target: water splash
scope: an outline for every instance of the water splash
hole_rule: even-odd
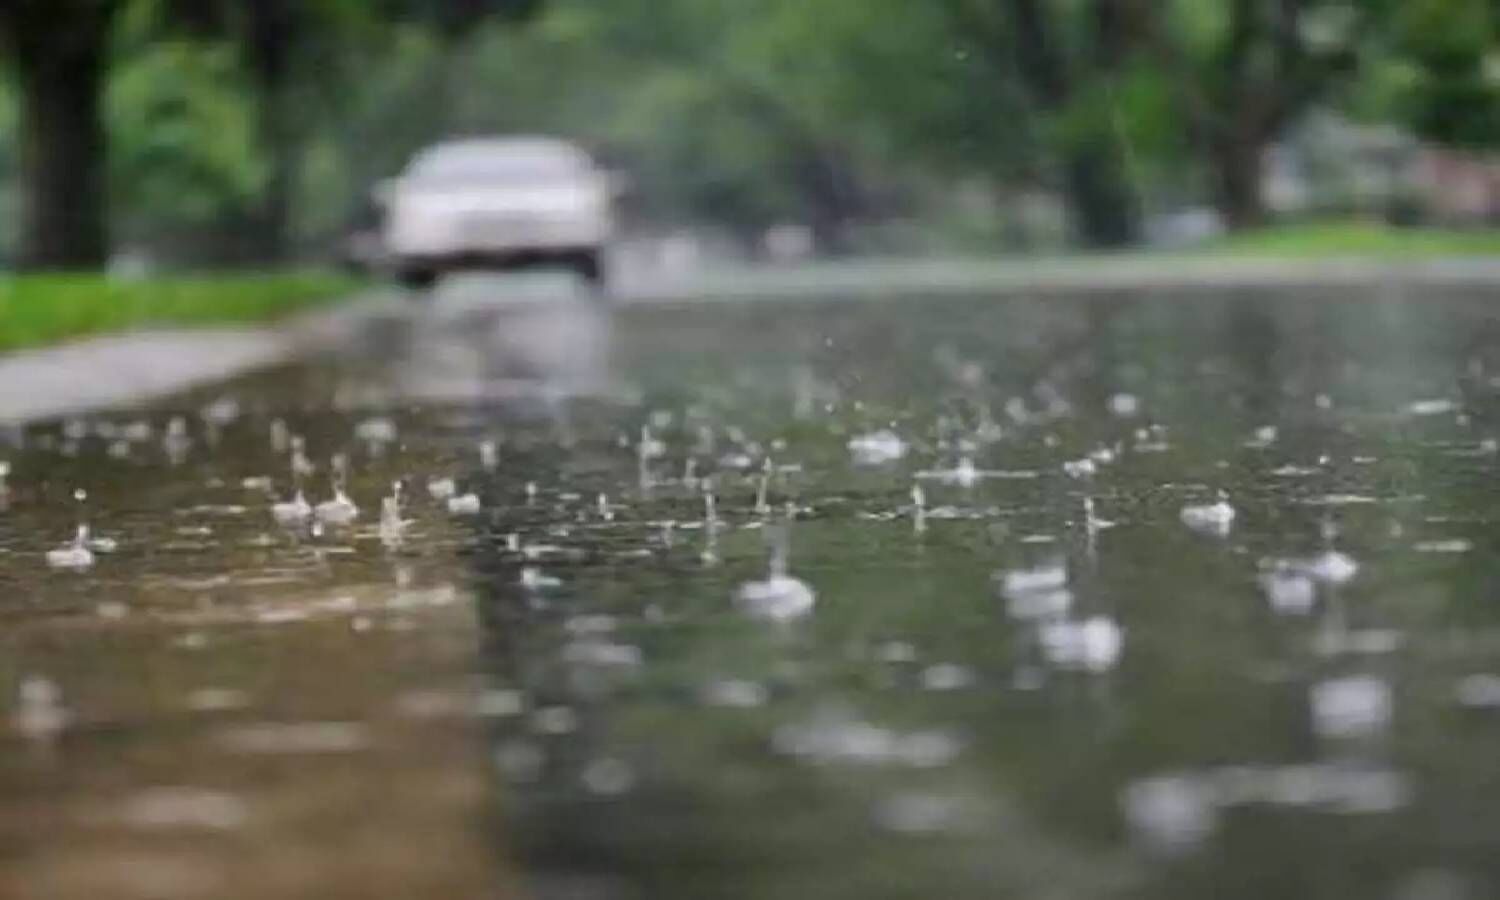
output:
[[[878,466],[897,461],[905,457],[909,449],[907,443],[891,429],[881,429],[876,431],[856,436],[848,441],[847,446],[856,464],[866,466]]]
[[[1160,775],[1134,781],[1122,791],[1120,802],[1123,815],[1136,837],[1147,850],[1167,856],[1179,855],[1197,849],[1218,830],[1220,817],[1218,805],[1212,788],[1205,780],[1189,775]]]
[[[718,549],[718,537],[721,523],[717,513],[717,504],[713,480],[710,478],[703,481],[703,496],[704,516],[703,520],[704,544],[700,554],[700,562],[707,567],[712,567],[720,561]]]
[[[815,592],[805,583],[788,573],[788,559],[790,552],[790,521],[777,524],[766,531],[770,547],[767,576],[763,579],[746,582],[739,587],[736,593],[736,600],[741,609],[752,616],[777,621],[787,621],[805,616],[812,611],[815,603]]]
[[[938,480],[964,488],[970,488],[980,480],[981,474],[975,467],[972,457],[964,456],[958,462],[953,469],[929,473]]]
[[[755,514],[763,518],[769,515],[771,510],[768,497],[770,480],[774,469],[773,461],[768,457],[763,461],[762,470],[758,478],[754,509]]]
[[[938,663],[924,668],[919,677],[923,689],[936,692],[956,691],[971,687],[978,681],[974,671],[967,667],[952,663]]]
[[[1311,577],[1325,584],[1336,586],[1350,582],[1359,572],[1359,565],[1352,557],[1330,548],[1317,556],[1303,562],[1300,567]]]
[[[1271,425],[1257,427],[1250,439],[1245,442],[1245,446],[1254,449],[1263,449],[1271,446],[1278,440],[1279,432],[1277,426]]]
[[[520,586],[529,591],[542,591],[554,589],[561,587],[563,583],[561,579],[556,577],[545,574],[538,568],[534,566],[526,566],[521,569],[519,580]]]
[[[1459,408],[1459,404],[1455,401],[1447,398],[1434,398],[1415,401],[1407,405],[1406,410],[1409,415],[1416,417],[1428,417],[1448,414],[1456,412]]]
[[[305,439],[299,435],[294,435],[289,438],[292,472],[294,479],[304,479],[311,476],[315,471],[316,467],[311,462],[306,453]]]
[[[961,746],[959,740],[947,732],[934,730],[903,732],[882,727],[860,719],[847,710],[836,707],[827,707],[817,711],[807,720],[781,726],[773,733],[772,746],[778,752],[812,762],[824,764],[903,766],[931,769],[948,765],[958,756]]]
[[[473,492],[468,492],[463,494],[449,497],[446,501],[446,509],[450,515],[461,516],[477,515],[481,511],[482,502],[479,496]]]
[[[303,486],[303,479],[310,467],[303,452],[301,437],[289,436],[287,442],[290,448],[290,470],[293,487],[293,496],[291,500],[274,503],[271,508],[273,519],[282,527],[296,527],[304,524],[313,516],[313,508],[306,498]],[[265,489],[269,491],[271,486],[268,477],[264,482]],[[252,486],[248,481],[244,484],[247,488]]]
[[[347,458],[342,454],[336,454],[331,461],[333,498],[318,504],[313,511],[317,519],[322,524],[338,526],[350,524],[358,517],[359,509],[345,493],[347,477]]]
[[[1309,689],[1309,706],[1314,729],[1319,735],[1328,738],[1352,738],[1368,736],[1382,732],[1389,726],[1393,715],[1394,703],[1390,687],[1386,681],[1374,675],[1360,674],[1331,679],[1315,684]]]
[[[499,453],[497,441],[492,440],[482,440],[478,446],[478,452],[480,467],[487,471],[492,471],[498,467],[499,461]]]
[[[1064,474],[1071,478],[1080,479],[1092,477],[1097,473],[1097,463],[1091,458],[1085,457],[1080,459],[1062,462],[1062,469]]]
[[[613,797],[628,793],[635,785],[637,778],[635,771],[627,762],[613,758],[601,758],[589,762],[580,774],[580,781],[587,791],[598,796]]]
[[[395,549],[402,545],[404,538],[404,532],[410,522],[402,517],[401,498],[402,483],[398,480],[392,483],[392,494],[382,499],[381,515],[379,525],[379,536],[382,544],[389,549]]]
[[[1109,411],[1118,418],[1132,418],[1139,414],[1141,407],[1141,402],[1138,397],[1129,393],[1121,392],[1113,395],[1109,398],[1108,405]]]
[[[398,431],[395,422],[389,418],[381,416],[363,420],[355,426],[354,433],[356,439],[366,444],[372,455],[380,450],[383,445],[394,443],[398,437]]]
[[[442,502],[454,496],[457,492],[456,481],[450,477],[431,477],[427,482],[427,490],[430,497],[435,501]]]
[[[313,508],[306,499],[304,492],[298,487],[291,500],[274,503],[271,510],[273,517],[278,524],[289,527],[303,525],[313,514]]]
[[[45,559],[50,568],[80,571],[93,567],[95,561],[95,556],[88,546],[89,539],[87,525],[79,525],[73,540],[66,545],[47,551]]]
[[[1206,504],[1191,504],[1183,507],[1180,513],[1180,519],[1185,526],[1198,533],[1217,537],[1225,537],[1230,533],[1237,515],[1235,508],[1229,503],[1227,493],[1220,490],[1214,503]]]
[[[1098,548],[1098,539],[1100,532],[1115,527],[1116,523],[1098,516],[1094,497],[1086,495],[1082,500],[1083,512],[1083,520],[1086,542],[1086,553],[1091,560],[1096,560]]]
[[[1068,570],[1061,560],[1056,560],[1031,568],[1014,569],[996,573],[1003,595],[1007,597],[1014,597],[1065,588],[1068,580]]]
[[[659,459],[667,453],[665,444],[654,436],[650,424],[641,426],[639,440],[637,444],[637,457],[644,462]]]
[[[67,726],[72,717],[62,702],[62,691],[56,683],[44,676],[28,675],[21,680],[18,691],[16,709],[13,715],[13,724],[17,733],[27,740],[42,744],[51,743]]]
[[[88,495],[82,488],[74,490],[73,497],[79,508],[79,518],[74,538],[70,543],[48,551],[44,557],[48,566],[55,569],[81,571],[92,567],[96,561],[91,545],[89,526],[83,513],[83,505]]]
[[[699,691],[700,701],[708,706],[745,709],[763,706],[768,702],[770,694],[765,686],[757,682],[740,679],[725,678],[708,681]]]
[[[1259,583],[1272,610],[1279,615],[1297,616],[1306,615],[1313,611],[1316,601],[1316,583],[1295,564],[1281,561],[1260,576]]]
[[[1125,819],[1144,849],[1170,857],[1195,851],[1218,831],[1222,809],[1254,805],[1298,809],[1322,809],[1348,815],[1389,813],[1409,804],[1414,794],[1410,777],[1402,772],[1366,762],[1342,759],[1333,761],[1276,765],[1227,765],[1199,770],[1157,775],[1131,782],[1120,795],[1120,806]]]
[[[915,478],[936,481],[942,484],[951,485],[966,489],[972,488],[982,480],[991,479],[999,479],[1025,481],[1037,478],[1038,472],[1031,470],[1018,470],[978,469],[971,456],[965,455],[960,457],[954,467],[947,469],[923,470],[916,473]]]
[[[181,416],[171,418],[162,440],[162,447],[170,464],[176,466],[185,462],[191,450],[193,442],[188,432],[187,420]]]
[[[1082,621],[1055,621],[1044,623],[1039,632],[1042,648],[1049,661],[1061,668],[1081,670],[1098,674],[1112,668],[1117,664],[1123,650],[1124,630],[1112,619],[1105,616],[1094,616]]]
[[[291,445],[291,434],[287,424],[283,419],[277,418],[270,422],[268,432],[269,442],[273,453],[280,454],[287,452]]]

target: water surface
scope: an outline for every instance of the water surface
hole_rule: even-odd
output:
[[[35,713],[38,677],[54,686],[69,719],[54,735],[14,728],[1,781],[0,848],[11,871],[58,879],[54,896],[89,896],[88,872],[125,871],[134,896],[332,894],[399,878],[452,896],[517,881],[541,897],[1483,897],[1495,891],[1492,759],[1500,744],[1500,636],[1491,602],[1500,328],[1485,293],[1388,291],[1189,292],[656,306],[607,312],[579,303],[446,307],[374,330],[367,346],[134,413],[42,425],[12,437],[9,511],[0,514],[0,614],[7,622],[0,688]],[[326,500],[328,456],[348,453],[359,525],[315,535],[276,526],[268,509],[291,494],[285,451],[272,446],[273,419],[307,439],[310,500]],[[778,547],[816,600],[808,614],[771,621],[736,598]],[[71,534],[79,486],[91,526],[121,545],[82,574],[48,571],[42,555]],[[381,541],[377,509],[399,477],[409,524],[397,546]],[[478,515],[452,515],[426,484],[440,476],[479,496]],[[253,859],[300,861],[282,881],[234,878],[247,847]],[[1184,508],[1211,508],[1223,498],[1234,519],[1210,527]],[[162,444],[180,415],[191,446]],[[445,827],[396,824],[422,808]],[[120,436],[142,419],[150,438]],[[332,758],[346,782],[322,778]]]

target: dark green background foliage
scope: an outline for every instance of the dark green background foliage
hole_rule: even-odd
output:
[[[1132,244],[1148,211],[1191,203],[1211,204],[1233,229],[1266,221],[1262,164],[1267,149],[1313,109],[1394,126],[1436,144],[1483,151],[1500,139],[1500,56],[1493,52],[1500,12],[1491,0],[787,0],[14,0],[0,9],[0,182],[6,255],[23,263],[72,267],[98,264],[106,246],[144,249],[165,261],[262,261],[327,254],[340,237],[372,218],[368,190],[422,144],[455,132],[549,132],[578,138],[632,175],[631,220],[658,228],[711,224],[748,241],[775,222],[805,223],[824,250],[995,248],[1067,239],[1086,247]],[[100,97],[99,182],[47,178],[45,158],[88,159],[89,118],[27,115],[28,108],[57,108],[56,91],[25,103],[57,74]],[[1056,229],[1013,213],[1039,196],[1059,205]],[[97,33],[97,79],[71,77],[88,68],[90,27]],[[108,217],[110,244],[90,232],[88,219]]]

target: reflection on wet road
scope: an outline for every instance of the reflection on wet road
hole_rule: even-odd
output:
[[[418,313],[379,324],[349,354],[254,377],[147,411],[42,425],[11,436],[0,536],[0,689],[13,700],[0,781],[0,858],[7,877],[52,896],[370,896],[490,896],[514,881],[540,897],[1485,897],[1500,884],[1491,845],[1500,799],[1487,772],[1500,742],[1500,619],[1491,608],[1500,431],[1500,324],[1481,293],[1193,293],[605,308],[562,296],[493,307],[457,292]],[[88,565],[49,568],[47,550],[87,549]]]

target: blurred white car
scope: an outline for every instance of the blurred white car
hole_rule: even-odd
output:
[[[596,288],[604,286],[604,252],[613,232],[612,206],[617,189],[616,179],[581,149],[563,140],[541,137],[454,139],[418,153],[399,177],[381,185],[376,196],[386,212],[383,239],[385,255],[402,282],[413,287],[427,287],[445,272],[467,269],[504,269],[537,265],[558,265],[573,269]]]

